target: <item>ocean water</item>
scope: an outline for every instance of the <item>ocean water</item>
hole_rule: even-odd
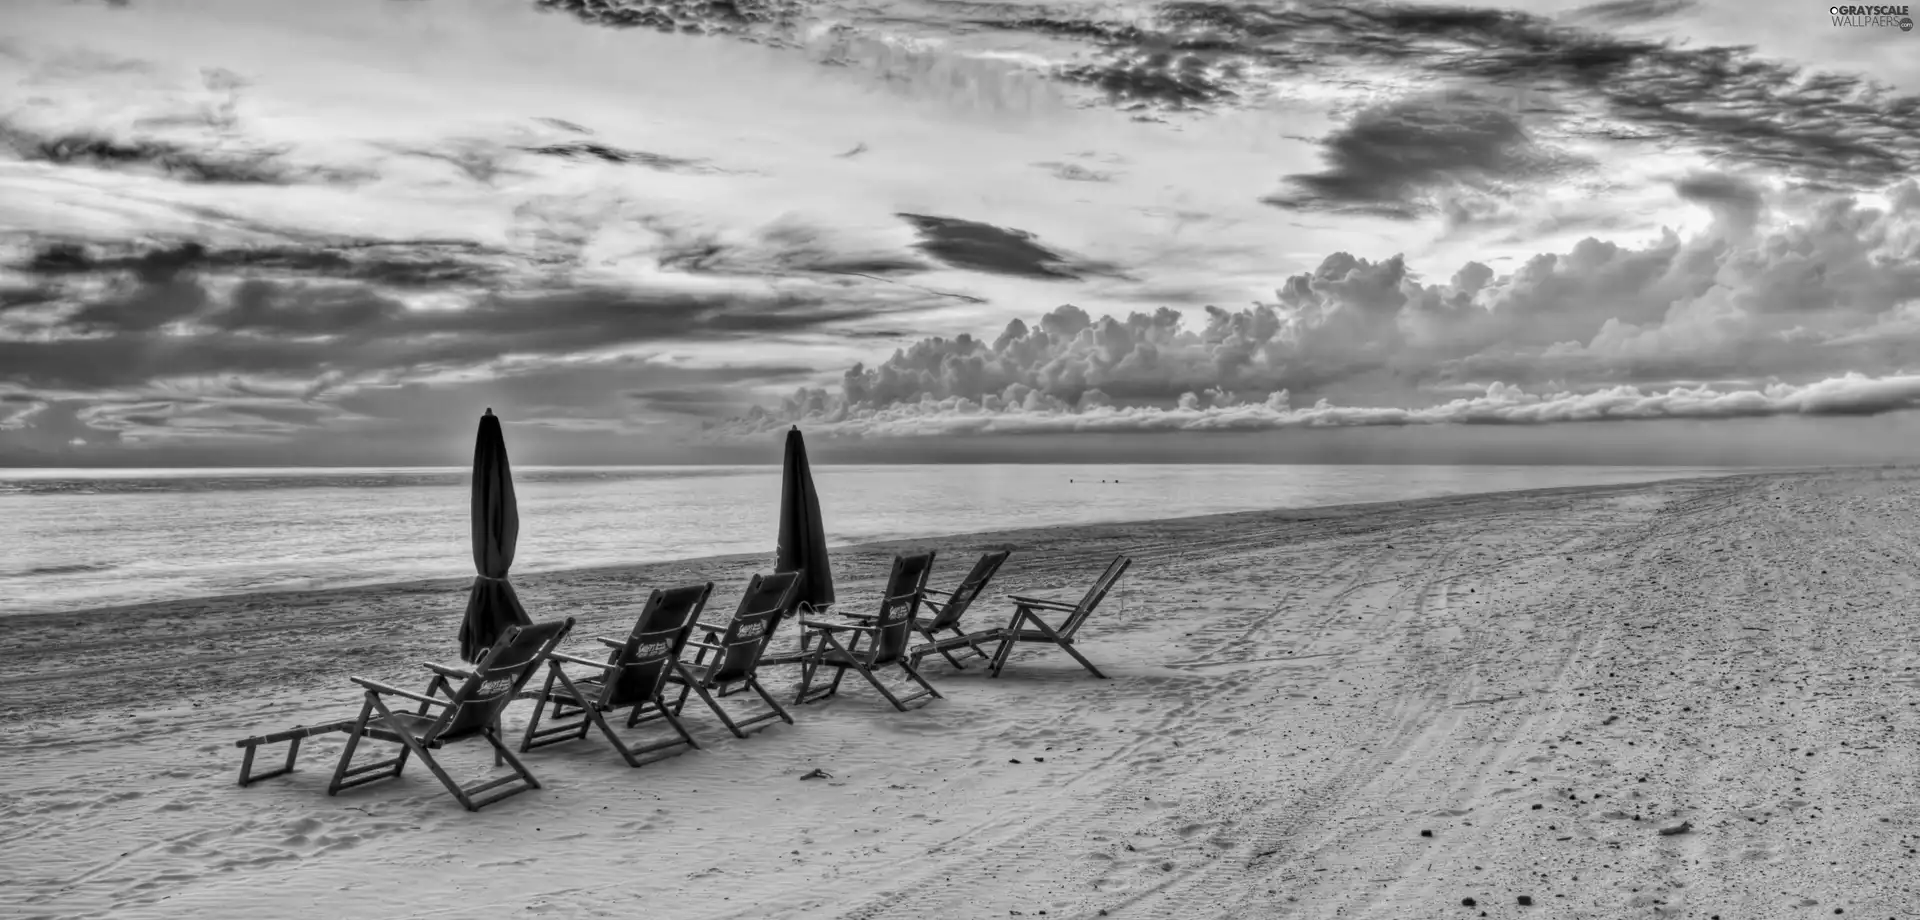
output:
[[[422,578],[472,576],[467,469],[0,470],[0,615],[58,611],[243,592],[321,588]],[[1720,469],[1662,467],[1191,465],[952,465],[819,466],[813,470],[832,544],[1053,525],[1161,518],[1283,507],[1303,507],[1530,488],[1643,481],[1734,472]],[[772,553],[777,537],[778,466],[531,468],[514,470],[522,522],[514,573],[754,552]]]

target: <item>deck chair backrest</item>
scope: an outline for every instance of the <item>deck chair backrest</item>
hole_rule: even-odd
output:
[[[985,587],[1010,555],[1010,551],[1000,550],[983,554],[961,584],[955,588],[939,612],[928,625],[928,629],[934,631],[951,628],[957,625],[970,604]]]
[[[445,706],[436,722],[428,729],[421,741],[450,740],[473,734],[495,723],[503,709],[513,700],[530,677],[570,630],[573,624],[572,617],[561,620],[510,627],[471,670],[471,676],[454,688],[449,705]]]
[[[709,682],[715,684],[736,682],[752,675],[766,646],[768,634],[797,603],[801,574],[798,570],[764,575],[756,574],[750,582],[735,614],[718,643],[720,647],[709,674]]]
[[[1132,562],[1129,556],[1117,555],[1063,624],[1059,631],[1065,637],[1071,639],[1080,627],[1111,590]]]
[[[710,595],[713,586],[711,582],[653,590],[636,621],[633,630],[621,648],[613,651],[608,662],[615,669],[608,674],[600,701],[603,708],[622,708],[650,700],[658,693],[672,665],[684,648],[697,618]]]
[[[931,573],[936,553],[930,551],[920,554],[895,556],[880,609],[874,621],[877,630],[869,647],[872,665],[890,663],[904,654],[911,636],[911,623],[918,614],[926,583]]]

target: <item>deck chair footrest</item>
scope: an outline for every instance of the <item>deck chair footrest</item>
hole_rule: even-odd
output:
[[[470,796],[491,790],[507,784],[521,781],[521,777],[517,774],[509,774],[486,782],[466,786],[463,790]]]

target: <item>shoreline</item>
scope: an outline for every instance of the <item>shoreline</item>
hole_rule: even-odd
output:
[[[1223,526],[1290,513],[1309,515],[1300,520],[1361,515],[1372,509],[1390,506],[1415,506],[1437,502],[1457,502],[1498,495],[1545,495],[1640,488],[1680,482],[1811,475],[1801,470],[1772,470],[1594,485],[1557,486],[1327,505],[1285,506],[1257,510],[1083,524],[1062,524],[999,530],[942,533],[829,547],[829,554],[891,551],[943,541],[973,546],[972,541],[983,541],[981,545],[1030,539],[1053,531],[1148,526],[1171,526],[1191,522],[1216,522]],[[31,620],[85,619],[131,613],[158,606],[206,604],[212,602],[244,602],[276,596],[297,603],[347,593],[421,592],[444,589],[465,590],[475,576],[469,575],[418,578],[314,588],[277,589],[159,599],[70,610],[0,615],[0,636],[10,621]],[[642,562],[578,566],[523,573],[510,570],[508,578],[519,591],[523,582],[563,581],[570,577],[628,575],[644,570],[709,562],[732,571],[745,561],[764,560],[771,572],[772,548],[764,552],[698,556]]]

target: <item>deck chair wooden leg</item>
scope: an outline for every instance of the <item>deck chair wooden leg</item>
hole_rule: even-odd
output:
[[[811,657],[801,659],[799,663],[801,667],[801,675],[800,686],[794,700],[795,705],[805,703],[812,679],[819,665],[818,661]]]
[[[376,714],[377,697],[369,691],[360,714],[347,729],[349,736],[329,782],[328,795],[336,795],[340,790],[383,779],[395,778],[401,775],[411,751],[404,745],[396,758],[352,767],[352,760],[363,737],[369,737],[367,733]]]
[[[691,678],[685,677],[684,669],[682,669],[682,679],[677,697],[672,705],[671,710],[676,717],[682,715],[685,703],[690,695],[692,684]],[[636,721],[630,716],[630,726]]]
[[[855,664],[855,670],[897,710],[903,712],[908,710],[905,704],[891,692],[871,669]],[[839,684],[839,679],[845,675],[847,668],[840,668],[834,683],[836,690]]]
[[[235,743],[244,751],[238,784],[244,787],[261,780],[285,774],[294,771],[301,745],[307,737],[338,731],[349,731],[356,721],[349,719],[309,726],[301,726],[291,729],[266,735],[247,738]],[[253,767],[258,746],[286,742],[290,745],[282,767],[261,773],[253,773]]]
[[[1015,644],[1015,640],[1010,636],[1001,640],[1001,644],[995,651],[989,665],[991,676],[997,678],[1006,663]]]
[[[520,748],[522,752],[533,750],[543,714],[548,706],[554,678],[550,672],[537,698],[535,707],[530,717],[521,742]],[[557,701],[554,705],[556,720],[558,716],[559,706]]]
[[[386,727],[392,734],[396,735],[404,746],[402,757],[408,752],[415,754],[430,771],[468,811],[478,810],[467,793],[437,762],[420,742],[409,732],[389,722]],[[369,700],[379,710],[383,723],[392,713],[376,695],[369,692]],[[495,738],[495,747],[497,752],[500,748]],[[394,775],[398,775],[397,768]]]
[[[924,689],[925,693],[936,699],[944,699],[943,695],[927,681],[923,677],[909,660],[902,658],[898,663],[905,673],[916,683]]]
[[[524,764],[500,738],[500,733],[497,728],[493,731],[483,732],[482,734],[494,748],[499,758],[505,762],[530,788],[539,789],[543,786]],[[487,801],[481,801],[479,805],[485,805]]]
[[[739,738],[747,738],[746,734],[729,716],[703,683],[693,683],[693,688],[734,735]]]
[[[965,665],[945,648],[941,647],[936,649],[955,669],[965,669]],[[938,639],[932,630],[920,630],[921,635],[930,643],[937,643]]]
[[[950,631],[964,640],[975,656],[983,660],[990,660],[990,656],[972,639],[964,632],[956,626],[950,627]]]
[[[757,676],[753,676],[747,683],[754,691],[770,708],[773,713],[788,724],[794,724],[794,720],[787,710],[777,702],[773,696],[767,692],[761,684]]]
[[[1029,609],[1024,616],[1052,643],[1058,646],[1093,674],[1096,678],[1107,679],[1103,673],[1073,647],[1072,640],[1062,635]]]
[[[837,652],[851,660],[856,656],[832,634],[823,632],[819,637],[820,643],[816,653],[802,663],[803,675],[801,688],[795,699],[796,705],[826,699],[836,695],[845,674],[845,665],[824,663],[824,656],[830,652]],[[809,697],[809,691],[818,669],[823,666],[835,668],[834,681],[823,691]]]
[[[700,749],[700,745],[688,731],[676,714],[668,710],[661,695],[656,694],[652,699],[656,710],[683,740],[688,745],[694,749]],[[635,707],[637,712],[639,707]]]
[[[1101,679],[1108,679],[1107,675],[1103,673],[1091,662],[1074,648],[1070,641],[1062,641],[1059,646],[1089,671],[1095,677]]]

